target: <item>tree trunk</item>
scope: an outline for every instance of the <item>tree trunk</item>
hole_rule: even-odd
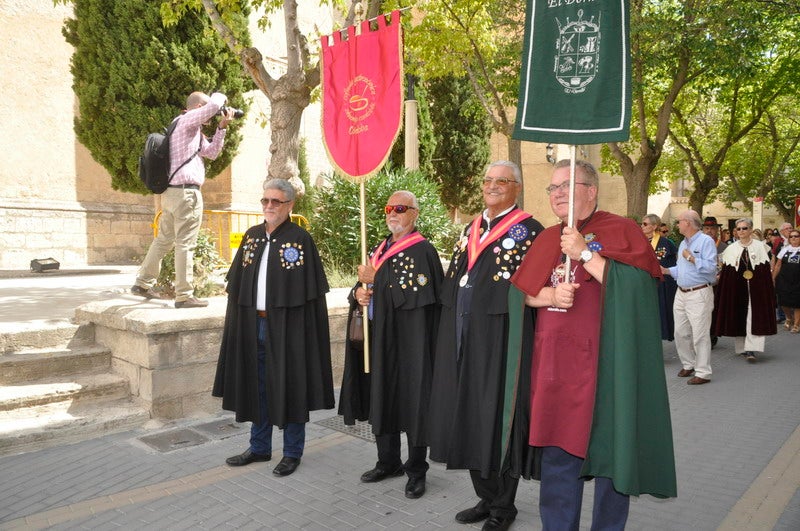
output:
[[[269,150],[271,154],[267,174],[267,179],[277,178],[289,180],[301,196],[305,192],[304,185],[299,177],[298,161],[300,144],[299,133],[303,111],[308,105],[310,101],[310,89],[306,84],[304,79],[287,74],[278,79],[270,96],[271,109],[270,114],[270,125],[271,133]]]

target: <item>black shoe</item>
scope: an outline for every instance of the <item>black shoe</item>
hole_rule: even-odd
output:
[[[132,294],[138,296],[143,297],[147,299],[161,299],[162,297],[151,288],[145,288],[137,285],[133,285],[130,290]]]
[[[386,470],[376,467],[362,474],[360,478],[362,482],[368,483],[377,482],[389,477],[394,477],[401,476],[404,472],[403,467],[399,466],[393,470]]]
[[[198,299],[194,297],[191,297],[187,299],[182,301],[174,301],[175,308],[194,308],[207,307],[209,303],[207,300]]]
[[[405,489],[405,498],[415,499],[419,498],[425,493],[426,487],[426,481],[424,476],[422,477],[414,478],[410,478],[407,483]]]
[[[227,458],[226,463],[231,466],[244,466],[254,462],[265,462],[271,460],[271,454],[265,454],[265,455],[253,453],[250,448],[241,454]]]
[[[455,519],[458,522],[464,524],[469,524],[481,521],[488,518],[490,514],[489,510],[484,507],[482,503],[480,503],[474,507],[461,511],[456,514]]]
[[[272,473],[278,476],[286,476],[290,475],[297,469],[299,465],[301,460],[300,458],[296,458],[284,456],[274,469]]]
[[[504,531],[508,529],[515,518],[511,517],[507,517],[505,518],[496,516],[492,516],[483,524],[482,531]]]
[[[715,347],[718,341],[718,337],[716,336],[711,336],[711,345],[712,349]]]
[[[756,357],[754,353],[750,351],[745,352],[746,361],[753,363],[751,362],[756,362]]]

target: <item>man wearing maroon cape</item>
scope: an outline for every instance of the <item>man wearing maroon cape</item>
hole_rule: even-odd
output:
[[[565,226],[569,216],[570,160],[559,161],[547,189],[552,210],[563,222],[545,230],[535,242],[511,282],[526,294],[525,303],[537,309],[530,384],[530,423],[529,444],[536,449],[532,476],[541,480],[539,509],[544,529],[578,529],[584,481],[595,479],[593,529],[623,529],[627,519],[630,495],[649,493],[659,497],[676,496],[674,461],[670,418],[658,321],[651,317],[658,312],[657,281],[662,275],[654,251],[634,221],[597,209],[598,173],[588,162],[576,161],[574,200],[575,227]]]

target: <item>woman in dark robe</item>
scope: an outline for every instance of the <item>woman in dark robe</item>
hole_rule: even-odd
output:
[[[792,333],[800,333],[800,231],[791,228],[788,238],[789,244],[782,247],[777,256],[773,273],[778,302],[786,316],[784,327]]]
[[[661,226],[661,219],[656,214],[649,214],[643,217],[641,224],[642,231],[651,244],[662,267],[668,268],[676,265],[677,257],[677,246],[657,229]],[[662,340],[674,341],[674,327],[673,304],[677,287],[676,281],[670,275],[665,275],[663,279],[658,286],[658,290]]]

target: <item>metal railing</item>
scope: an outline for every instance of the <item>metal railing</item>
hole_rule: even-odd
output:
[[[226,210],[203,210],[203,220],[201,228],[205,229],[212,233],[217,250],[223,259],[230,263],[238,248],[244,233],[248,228],[263,222],[263,214],[259,212],[231,211]],[[306,229],[310,228],[310,224],[304,216],[297,214],[291,214],[291,221],[296,224]],[[159,222],[162,211],[159,210],[155,215],[151,225],[154,237],[158,235]]]

